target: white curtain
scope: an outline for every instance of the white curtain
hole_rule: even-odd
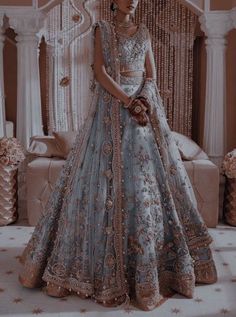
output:
[[[49,120],[48,124],[49,132],[56,131],[78,130],[83,123],[87,113],[91,99],[91,93],[90,89],[92,74],[91,64],[93,59],[93,44],[92,25],[97,18],[98,11],[97,5],[99,1],[77,1],[65,0],[62,4],[55,7],[50,11],[47,21],[48,36],[47,40],[48,46],[48,90],[48,106]]]

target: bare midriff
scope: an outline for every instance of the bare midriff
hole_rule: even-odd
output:
[[[144,76],[144,72],[142,71],[121,71],[120,74],[124,76],[131,77],[142,77]]]

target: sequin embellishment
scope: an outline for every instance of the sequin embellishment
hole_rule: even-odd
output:
[[[106,201],[106,209],[109,210],[113,207],[113,201],[111,197],[108,197]]]

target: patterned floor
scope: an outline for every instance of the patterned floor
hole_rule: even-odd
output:
[[[216,229],[211,229],[210,232],[214,240],[212,247],[218,271],[219,277],[218,283],[210,286],[200,286],[196,287],[194,299],[186,299],[181,296],[177,295],[170,299],[152,312],[144,312],[136,310],[132,307],[104,308],[94,303],[90,300],[85,300],[79,299],[75,296],[64,299],[57,299],[49,297],[44,294],[39,290],[29,290],[22,287],[18,284],[17,276],[20,269],[20,265],[18,259],[34,228],[19,224],[0,228],[0,316],[36,316],[34,315],[44,316],[71,317],[69,316],[102,317],[135,316],[167,317],[179,316],[182,317],[215,317],[219,316],[236,317],[236,228],[221,225]]]

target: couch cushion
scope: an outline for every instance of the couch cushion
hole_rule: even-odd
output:
[[[52,136],[32,136],[30,140],[30,145],[27,151],[29,154],[41,157],[49,157],[47,158],[53,157],[57,157],[64,158],[64,154],[60,149],[55,141],[55,138]]]
[[[209,160],[195,160],[191,161],[184,161],[184,165],[189,177],[197,200],[198,206],[199,211],[208,227],[216,227],[218,222],[219,210],[219,171],[218,167]]]
[[[74,131],[67,131],[65,132],[53,132],[53,136],[55,137],[56,144],[57,146],[60,150],[64,158],[66,159],[75,141],[76,135],[77,133]]]
[[[54,158],[45,158],[39,157],[28,164],[26,177],[27,185],[27,206],[29,223],[33,226],[37,224],[38,220],[43,212],[47,212],[45,206],[50,195],[53,190],[56,181],[65,163],[65,160]],[[210,160],[196,160],[194,161],[184,161],[184,165],[186,169],[195,193],[198,205],[199,212],[200,212],[208,227],[214,227],[218,224],[219,184],[219,170]]]
[[[50,158],[38,157],[28,164],[26,174],[27,198],[27,210],[28,220],[30,225],[35,226],[43,213],[46,212],[45,207],[50,195],[54,188],[56,182],[65,163],[65,159],[54,158]]]
[[[209,158],[205,152],[192,140],[188,137],[184,135],[174,131],[172,131],[172,134],[175,140],[177,145],[180,152],[181,158],[184,160],[190,161],[193,160],[205,160],[209,159]]]
[[[57,132],[53,132],[53,136],[36,136],[32,137],[28,153],[38,156],[45,157],[57,157],[66,159],[75,141],[77,133],[76,131],[59,131]],[[206,153],[192,140],[188,137],[184,135],[174,131],[171,132],[176,142],[178,148],[180,152],[181,158],[188,161],[195,160],[205,160],[209,159]]]

